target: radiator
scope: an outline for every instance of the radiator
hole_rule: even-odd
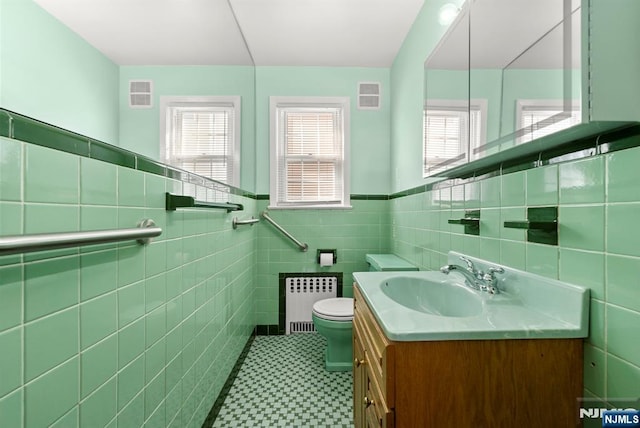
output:
[[[333,298],[337,296],[337,290],[338,278],[333,276],[324,276],[320,277],[289,277],[285,278],[286,307],[285,326],[286,334],[316,332],[312,320],[312,310],[313,304],[317,301],[329,298]]]

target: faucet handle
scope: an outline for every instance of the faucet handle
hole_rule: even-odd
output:
[[[501,267],[489,267],[488,271],[487,273],[493,276],[493,274],[498,273],[502,274],[504,273],[504,269]]]
[[[495,275],[496,273],[500,273],[500,274],[504,273],[504,269],[500,267],[489,267],[487,272],[483,274],[483,279],[486,287],[486,291],[490,292],[491,294],[495,294],[499,292],[497,286],[497,279]]]
[[[483,274],[483,278],[485,281],[492,282],[492,283],[496,281],[495,273],[499,273],[501,274],[504,273],[504,269],[500,267],[489,267],[487,272]]]
[[[464,262],[465,262],[469,271],[474,272],[475,270],[473,262],[471,260],[464,256],[460,256],[459,258]]]

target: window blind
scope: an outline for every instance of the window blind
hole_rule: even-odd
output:
[[[562,107],[551,107],[529,106],[523,105],[521,110],[520,127],[529,131],[519,139],[519,143],[529,142],[535,139],[543,137],[578,124],[581,122],[581,114],[580,110],[573,110],[570,115],[566,114],[562,114],[563,110]]]
[[[467,153],[480,146],[483,139],[483,111],[482,102],[468,106],[464,105],[441,105],[429,107],[423,111],[423,172],[425,176],[438,172],[467,160]]]
[[[307,204],[316,203],[341,204],[343,195],[343,158],[344,148],[342,108],[282,107],[278,110],[279,124],[279,137],[281,151],[278,160],[278,202],[282,204]]]
[[[210,106],[206,107],[171,107],[171,118],[172,130],[170,140],[166,147],[166,158],[170,164],[206,177],[225,183],[231,183],[233,175],[233,152],[232,147],[234,139],[233,133],[234,125],[234,111],[233,106]]]
[[[468,109],[453,109],[429,109],[424,111],[423,126],[424,124],[424,174],[433,173],[435,168],[444,162],[455,158],[466,153],[469,129],[468,124]]]

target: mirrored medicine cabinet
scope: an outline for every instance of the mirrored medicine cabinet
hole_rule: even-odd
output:
[[[640,104],[629,95],[628,89],[640,88],[640,61],[635,61],[630,68],[619,67],[628,55],[624,48],[632,49],[632,37],[638,37],[638,32],[627,15],[639,12],[640,7],[631,0],[612,2],[600,0],[467,0],[460,6],[455,6],[455,16],[436,47],[425,61],[424,73],[423,172],[425,177],[448,177],[549,149],[600,132],[621,127],[640,120]]]

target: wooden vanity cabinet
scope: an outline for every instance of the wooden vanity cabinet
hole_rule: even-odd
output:
[[[437,427],[475,428],[486,427],[575,427],[580,425],[577,399],[583,395],[583,339],[547,339],[471,340],[404,342],[391,341],[386,338],[354,283],[354,427],[394,427],[398,428]]]
[[[361,294],[358,295],[354,310],[354,415],[356,427],[380,427],[391,428],[395,426],[394,421],[393,409],[395,395],[393,389],[395,385],[393,377],[394,369],[393,359],[395,350],[379,328],[367,307],[364,312],[361,303]]]

